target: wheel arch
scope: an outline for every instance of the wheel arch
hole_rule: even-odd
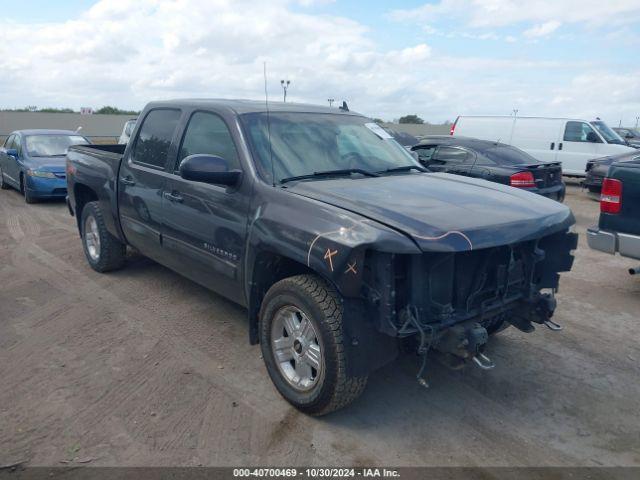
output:
[[[75,215],[78,229],[81,236],[82,236],[82,227],[81,222],[82,216],[82,212],[86,204],[90,202],[99,200],[97,193],[92,189],[86,185],[81,183],[76,183],[73,188],[74,188],[74,195],[76,208],[75,209]]]
[[[250,275],[248,279],[248,294],[249,338],[251,344],[259,343],[258,325],[260,308],[265,295],[270,287],[282,279],[302,274],[313,274],[327,281],[339,291],[338,286],[329,278],[305,264],[286,255],[269,250],[262,250],[256,254],[250,270]]]

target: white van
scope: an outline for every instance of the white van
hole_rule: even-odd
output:
[[[532,117],[496,116],[459,116],[451,129],[450,134],[456,136],[474,137],[480,139],[497,141],[515,146],[528,153],[540,161],[562,161],[563,174],[571,176],[585,176],[587,160],[637,150],[626,145],[623,139],[602,121],[598,120],[592,122],[576,119]]]

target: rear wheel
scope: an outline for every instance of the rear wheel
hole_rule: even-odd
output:
[[[589,192],[594,193],[600,193],[601,191],[601,187],[597,186],[589,186],[587,187],[589,191]]]
[[[346,406],[358,397],[366,386],[367,376],[357,377],[349,376],[342,327],[342,302],[340,296],[331,285],[315,275],[299,275],[279,281],[269,289],[263,301],[260,313],[260,339],[263,356],[268,372],[279,393],[290,403],[303,412],[317,416],[326,414]]]
[[[2,171],[2,169],[0,166],[0,189],[5,190],[9,189],[11,187],[5,182],[4,178],[4,175]]]
[[[101,273],[118,269],[124,265],[126,252],[126,246],[117,239],[107,230],[102,212],[99,206],[98,202],[88,202],[82,210],[81,219],[83,248],[87,259],[91,267],[95,270]]]

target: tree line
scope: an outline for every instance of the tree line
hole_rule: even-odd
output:
[[[7,112],[28,112],[51,113],[80,113],[80,111],[69,108],[58,108],[48,107],[40,108],[33,106],[28,106],[23,108],[9,109],[0,109],[0,111]],[[132,110],[126,110],[111,106],[105,106],[93,111],[92,114],[109,114],[132,115],[137,115],[141,112]]]

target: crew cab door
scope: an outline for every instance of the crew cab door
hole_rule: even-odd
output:
[[[170,175],[166,170],[167,161],[172,150],[172,146],[181,114],[181,110],[161,108],[150,110],[142,121],[132,145],[127,150],[119,171],[118,199],[120,222],[127,241],[145,255],[162,263],[162,252],[161,240],[163,193],[167,179]]]
[[[209,111],[196,111],[191,114],[180,142],[175,164],[165,186],[162,235],[167,264],[189,278],[239,303],[244,303],[241,266],[244,257],[249,201],[250,196],[239,187],[228,187],[187,180],[180,177],[178,169],[181,161],[189,155],[200,154],[216,155],[226,160],[230,170],[242,170],[237,149],[229,128],[221,116]]]
[[[563,172],[567,174],[581,175],[585,175],[587,161],[600,156],[602,147],[605,144],[601,137],[589,123],[580,121],[567,121],[564,130],[562,141],[559,145],[560,149],[557,154],[557,160],[562,162]]]

